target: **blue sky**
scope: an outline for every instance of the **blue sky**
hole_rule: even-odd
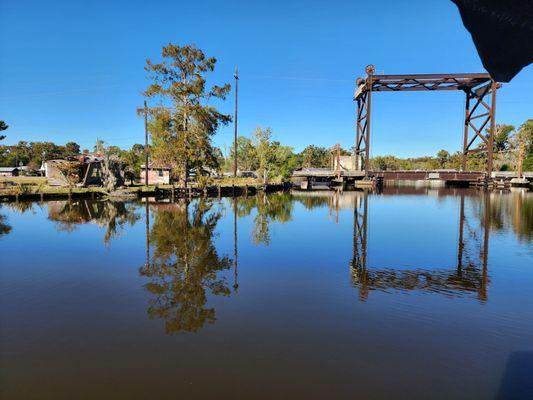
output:
[[[255,126],[272,126],[275,139],[300,151],[308,144],[331,146],[338,142],[347,148],[353,145],[355,104],[352,99],[356,78],[363,74],[366,64],[374,64],[378,73],[420,73],[475,72],[484,70],[469,35],[463,26],[455,5],[450,0],[346,1],[149,1],[46,1],[0,0],[0,117],[10,125],[5,143],[12,144],[20,140],[65,142],[73,140],[90,149],[98,137],[124,148],[143,141],[143,123],[134,110],[143,103],[141,92],[146,86],[145,59],[159,60],[161,47],[169,43],[196,45],[219,60],[210,81],[214,83],[232,82],[233,69],[238,64],[241,78],[239,88],[239,134],[250,135]],[[371,155],[388,154],[415,156],[434,153],[442,148],[452,151],[460,149],[464,100],[461,92],[379,93],[375,95]],[[533,115],[533,71],[531,65],[498,92],[497,122],[518,125]],[[232,125],[221,128],[214,139],[216,145],[229,148],[233,135]],[[224,103],[217,104],[223,112],[233,113],[232,93]]]

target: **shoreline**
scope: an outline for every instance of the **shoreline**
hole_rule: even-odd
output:
[[[194,187],[182,188],[162,186],[152,186],[147,188],[143,186],[122,188],[112,193],[107,193],[100,187],[76,188],[69,189],[62,187],[47,187],[43,190],[36,192],[23,192],[17,193],[9,192],[5,193],[0,190],[0,203],[4,202],[23,201],[29,200],[34,201],[38,201],[79,198],[88,198],[129,199],[149,197],[180,198],[217,197],[228,197],[254,195],[259,192],[264,192],[268,193],[289,190],[293,187],[290,183],[283,183],[281,184],[251,185],[235,185],[229,186],[213,185],[202,188]]]

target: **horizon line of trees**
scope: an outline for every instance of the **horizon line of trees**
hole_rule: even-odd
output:
[[[297,154],[292,147],[283,145],[278,141],[272,139],[272,129],[257,127],[249,137],[241,136],[237,137],[237,151],[239,171],[255,171],[262,182],[287,180],[295,170],[301,168],[326,168],[330,166],[332,148],[313,145],[309,145]],[[533,119],[529,119],[517,129],[510,125],[498,125],[495,140],[495,170],[516,170],[520,149],[524,150],[523,163],[523,171],[533,171]],[[29,142],[21,141],[15,145],[0,145],[0,166],[27,165],[34,169],[39,169],[43,161],[91,153],[88,149],[82,150],[76,142],[68,142],[64,145],[58,145],[52,142]],[[434,156],[410,157],[402,158],[391,155],[383,155],[371,157],[370,164],[373,170],[453,169],[460,170],[462,155],[460,151],[452,154],[445,150],[441,150]],[[119,162],[124,170],[126,179],[132,182],[140,178],[141,166],[144,162],[145,149],[143,144],[135,144],[126,150],[114,145],[105,146],[105,142],[98,140],[92,151],[105,153]],[[232,173],[234,145],[232,145],[228,155],[224,155],[220,149],[211,145],[213,158],[209,163],[210,170],[220,173]],[[468,155],[467,170],[484,170],[486,155],[482,153]],[[150,145],[151,160],[154,160],[154,144]],[[350,151],[341,148],[341,155],[351,155]],[[179,171],[175,174],[179,179]]]

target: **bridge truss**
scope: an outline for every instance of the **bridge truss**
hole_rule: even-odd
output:
[[[466,94],[463,140],[462,163],[462,170],[466,171],[466,163],[468,154],[483,151],[487,153],[486,172],[488,179],[492,171],[495,127],[496,91],[501,85],[492,79],[488,73],[440,74],[385,75],[375,74],[375,67],[369,64],[366,68],[367,77],[357,79],[357,88],[353,98],[357,104],[357,113],[355,151],[356,165],[364,170],[367,178],[370,170],[369,165],[372,100],[372,92],[421,91],[447,91],[462,90]],[[482,133],[487,128],[488,134]]]

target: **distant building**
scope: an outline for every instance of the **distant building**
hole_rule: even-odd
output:
[[[25,175],[29,174],[33,171],[30,167],[26,166],[20,166],[18,167],[0,167],[0,176],[5,177],[13,177],[21,175]]]
[[[18,176],[20,172],[20,169],[17,167],[0,167],[0,176],[3,177],[11,177]]]
[[[358,169],[356,163],[356,159],[355,157],[350,155],[348,156],[344,156],[340,155],[342,156],[336,156],[332,157],[332,161],[331,162],[333,171],[338,169],[343,170],[354,170]]]
[[[148,184],[170,184],[171,171],[173,169],[169,166],[165,166],[158,163],[153,162],[148,164]],[[145,184],[145,177],[146,169],[144,163],[141,167],[141,173],[140,180],[142,184]]]

